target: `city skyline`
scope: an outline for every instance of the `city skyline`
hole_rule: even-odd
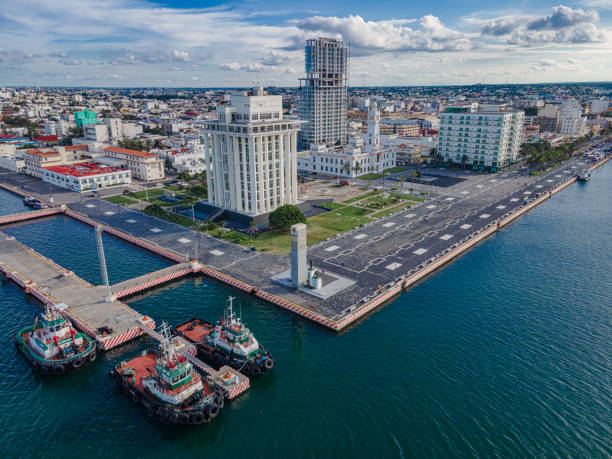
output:
[[[265,85],[296,86],[304,73],[303,47],[306,39],[321,36],[339,38],[351,45],[350,86],[427,85],[601,81],[609,80],[610,66],[606,60],[612,50],[612,2],[608,0],[585,0],[573,2],[545,2],[536,6],[521,1],[512,8],[492,9],[480,1],[462,2],[458,5],[442,1],[407,6],[398,2],[358,5],[309,3],[309,8],[292,8],[275,1],[263,3],[258,1],[226,3],[178,0],[170,2],[111,0],[102,3],[84,0],[75,5],[65,0],[48,4],[39,0],[25,0],[16,5],[6,5],[1,13],[0,85],[140,87],[145,86],[182,87],[246,87],[257,79]]]

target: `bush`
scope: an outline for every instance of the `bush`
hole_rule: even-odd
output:
[[[288,204],[280,207],[271,213],[269,217],[269,223],[272,228],[277,230],[286,231],[290,229],[292,225],[299,223],[305,223],[306,219],[302,212],[297,207]]]

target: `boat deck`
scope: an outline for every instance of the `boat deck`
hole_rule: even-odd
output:
[[[207,323],[197,319],[193,319],[189,321],[176,327],[176,330],[180,333],[186,338],[192,342],[197,343],[202,343],[205,337],[213,331],[214,327]]]

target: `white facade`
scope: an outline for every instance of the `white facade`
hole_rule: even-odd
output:
[[[104,155],[126,161],[128,167],[131,172],[132,177],[144,181],[162,180],[165,176],[163,161],[158,155],[151,153],[110,146],[104,148]]]
[[[53,166],[48,168],[44,168],[42,172],[42,180],[49,183],[74,191],[79,192],[95,189],[106,188],[131,183],[131,175],[129,170],[125,169],[120,169],[93,162],[77,164],[70,166]]]
[[[86,141],[95,142],[106,142],[110,140],[109,131],[109,127],[105,124],[85,124],[83,127],[84,133],[84,137]]]
[[[348,177],[352,178],[367,173],[379,173],[396,165],[396,154],[394,148],[382,148],[380,137],[380,114],[376,102],[372,102],[368,115],[368,129],[365,135],[365,141],[359,136],[350,138],[348,145],[338,146],[314,145],[308,154],[301,154],[298,158],[298,170],[306,172],[313,172],[341,177]]]
[[[71,123],[64,120],[58,121],[50,121],[45,123],[44,127],[45,131],[45,135],[55,135],[61,137],[68,135],[68,132],[71,127]]]
[[[217,106],[218,120],[203,123],[203,141],[206,153],[207,177],[210,202],[214,205],[245,214],[257,215],[269,212],[284,204],[297,204],[297,167],[296,163],[297,141],[297,133],[300,125],[300,121],[283,119],[282,96],[266,96],[260,86],[253,96],[243,92],[235,92],[231,94],[230,103]]]
[[[305,66],[306,78],[301,79],[299,111],[300,119],[305,121],[299,134],[300,149],[308,149],[312,145],[346,143],[347,135],[346,128],[347,120],[348,52],[342,41],[328,38],[307,39],[305,50]]]
[[[465,164],[496,169],[504,167],[518,160],[522,135],[524,112],[520,111],[508,110],[504,105],[484,105],[472,104],[465,106],[446,106],[440,116],[440,130],[438,142],[438,152],[445,160],[458,164],[463,163],[465,158]]]
[[[591,104],[590,113],[595,114],[599,114],[604,112],[608,109],[609,105],[609,101],[605,99],[595,99],[590,102],[592,103]]]
[[[571,98],[566,100],[561,104],[560,111],[560,134],[570,137],[578,137],[584,135],[586,131],[586,117],[582,117],[582,107],[575,99]]]
[[[16,149],[15,145],[0,145],[0,168],[7,169],[16,172],[20,172],[25,169],[25,163],[24,159],[20,156],[20,152]]]

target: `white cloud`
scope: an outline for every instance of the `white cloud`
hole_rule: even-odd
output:
[[[317,16],[297,21],[297,27],[304,33],[293,38],[296,46],[303,46],[304,37],[313,34],[330,34],[350,42],[352,51],[361,54],[367,54],[384,51],[453,51],[470,49],[473,45],[466,35],[443,25],[437,16],[427,15],[420,19],[418,28],[412,28],[405,25],[406,21],[367,21],[357,15],[351,15],[343,18]]]
[[[561,5],[552,8],[552,14],[541,17],[519,16],[504,16],[485,21],[481,25],[481,33],[486,36],[505,38],[507,43],[527,47],[554,43],[559,44],[572,44],[599,43],[605,41],[604,33],[595,23],[599,21],[599,16],[597,12],[592,10],[586,11],[580,8],[574,9]]]

